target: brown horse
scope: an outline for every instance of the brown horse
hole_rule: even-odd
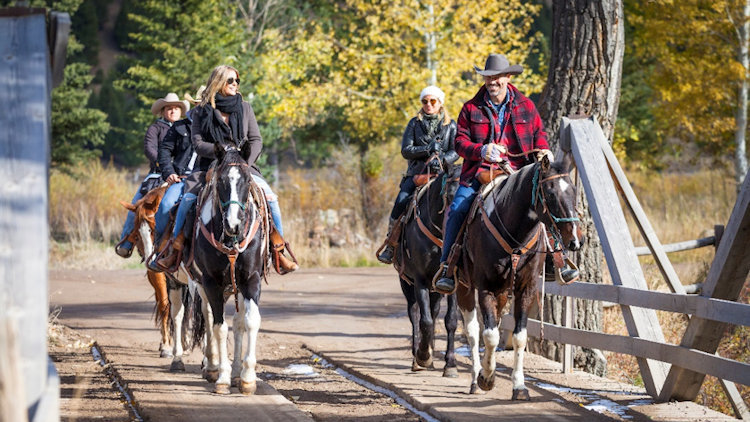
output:
[[[529,400],[529,394],[524,384],[523,355],[527,340],[526,326],[529,313],[537,294],[537,282],[542,272],[546,254],[553,251],[546,232],[553,234],[556,245],[563,245],[570,250],[577,250],[582,243],[576,208],[576,188],[568,173],[572,167],[572,159],[566,153],[561,159],[551,164],[546,156],[539,162],[524,167],[493,188],[485,197],[480,192],[466,224],[464,247],[460,252],[459,285],[457,296],[472,357],[472,381],[470,393],[475,393],[477,385],[485,391],[494,388],[495,364],[495,350],[500,342],[499,315],[511,295],[515,322],[512,339],[514,350],[514,367],[511,377],[513,384],[512,399]],[[479,325],[476,308],[475,290],[483,319],[484,358],[480,365],[478,345]]]
[[[154,230],[155,222],[154,217],[163,196],[168,186],[165,184],[150,191],[134,204],[123,201],[120,202],[123,206],[135,214],[134,229],[124,240],[131,242],[135,245],[143,261],[152,254],[154,249]],[[170,304],[166,278],[164,273],[156,272],[147,269],[147,277],[154,290],[156,302],[155,309],[155,321],[160,330],[161,340],[159,348],[161,357],[173,357],[172,335],[170,331]]]

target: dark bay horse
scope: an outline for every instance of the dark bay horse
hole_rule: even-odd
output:
[[[194,234],[194,262],[202,274],[198,289],[204,322],[196,324],[196,338],[206,334],[204,376],[211,382],[215,382],[215,393],[228,395],[231,383],[236,384],[242,394],[253,394],[256,389],[256,342],[261,320],[258,306],[261,290],[261,279],[266,275],[268,256],[268,235],[269,231],[265,198],[262,191],[253,181],[247,161],[249,149],[223,148],[217,145],[216,150],[217,164],[200,197],[197,210],[197,228]],[[234,347],[233,361],[230,367],[227,349],[227,324],[224,318],[224,303],[233,294],[235,298],[236,313],[233,319]]]
[[[550,232],[559,244],[570,250],[578,250],[581,244],[581,235],[576,207],[576,188],[568,173],[572,167],[572,159],[568,153],[552,164],[545,156],[540,162],[527,165],[497,185],[483,200],[480,192],[476,208],[468,217],[458,276],[461,281],[457,292],[458,304],[463,316],[465,329],[472,355],[472,378],[471,393],[476,392],[477,385],[485,391],[494,388],[495,364],[495,350],[500,341],[499,314],[512,295],[515,324],[512,339],[514,350],[514,367],[511,377],[513,384],[512,399],[529,400],[529,395],[524,383],[523,356],[527,341],[526,325],[530,310],[537,295],[537,282],[542,272],[546,254],[553,248],[545,232]],[[478,346],[479,328],[474,291],[478,291],[478,303],[483,319],[485,353],[480,366]]]
[[[442,246],[443,224],[445,213],[453,199],[459,184],[460,166],[450,166],[446,171],[441,173],[426,186],[414,194],[413,203],[406,210],[410,215],[402,230],[401,242],[394,257],[394,265],[399,272],[402,291],[407,301],[407,310],[412,326],[412,372],[433,367],[432,358],[434,339],[435,320],[439,314],[442,294],[431,291],[431,281],[439,266]],[[444,321],[447,334],[447,345],[443,375],[447,377],[457,377],[457,373],[454,349],[455,333],[457,326],[456,294],[447,295],[447,310]]]

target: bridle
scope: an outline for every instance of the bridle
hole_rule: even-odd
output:
[[[515,239],[504,225],[498,214],[498,220],[502,228],[517,246],[513,248],[493,224],[481,203],[478,207],[482,222],[496,241],[511,258],[512,279],[511,296],[513,291],[517,272],[517,267],[521,257],[529,253],[548,253],[544,224],[540,224],[528,241],[524,243]],[[562,173],[544,178],[539,182],[542,164],[538,164],[534,170],[534,175],[532,179],[532,199],[531,203],[535,208],[542,205],[542,214],[547,215],[552,223],[551,231],[555,241],[552,253],[562,252],[562,237],[557,226],[557,222],[569,222],[580,221],[579,217],[559,218],[554,216],[547,205],[547,199],[541,186],[544,182],[558,178],[569,176],[569,173]],[[545,241],[543,250],[532,249],[543,234]],[[492,213],[497,214],[497,207]]]
[[[543,208],[540,214],[545,215],[551,220],[551,232],[555,240],[555,244],[553,247],[553,252],[562,251],[562,236],[557,223],[576,222],[580,222],[580,217],[558,217],[554,215],[547,204],[547,200],[544,189],[542,187],[543,183],[555,179],[565,177],[569,177],[569,173],[561,173],[544,178],[539,181],[541,164],[535,169],[535,173],[532,182],[532,206],[537,207],[537,202]]]

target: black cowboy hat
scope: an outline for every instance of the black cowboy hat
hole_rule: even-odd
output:
[[[474,67],[476,72],[484,76],[491,76],[504,73],[515,75],[521,74],[524,68],[520,65],[510,65],[506,57],[502,54],[490,54],[486,61],[484,71],[475,65]]]

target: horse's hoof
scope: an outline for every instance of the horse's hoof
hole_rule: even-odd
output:
[[[185,366],[182,360],[175,360],[171,362],[170,371],[173,372],[184,372],[185,370]]]
[[[457,378],[458,376],[458,372],[456,367],[445,367],[443,373],[443,377],[452,378]]]
[[[219,371],[217,370],[204,370],[204,372],[203,377],[210,383],[215,383],[218,379],[219,375]]]
[[[469,395],[470,394],[478,394],[477,383],[472,383],[470,387]]]
[[[256,392],[257,386],[256,381],[249,382],[241,381],[239,386],[239,390],[241,394],[248,395],[252,395]]]
[[[412,363],[412,366],[411,371],[414,372],[418,372],[424,370],[425,368],[421,366],[417,363],[416,359],[414,359]]]
[[[239,389],[241,379],[238,375],[237,377],[232,377],[231,382],[231,387],[238,387]]]
[[[486,378],[480,373],[477,380],[478,385],[482,390],[489,391],[493,389],[494,387],[494,373],[488,378]]]
[[[421,367],[429,369],[433,369],[434,365],[433,360],[431,356],[428,356],[428,358],[424,360],[421,359],[417,356],[415,359],[417,365],[421,366]]]
[[[214,390],[214,394],[226,395],[230,394],[230,386],[227,384],[216,384]]]
[[[160,353],[160,357],[163,358],[169,358],[173,357],[173,355],[172,351],[168,350],[161,350]]]
[[[512,400],[515,400],[530,401],[530,397],[529,393],[527,389],[523,388],[524,389],[514,389],[512,393]]]

